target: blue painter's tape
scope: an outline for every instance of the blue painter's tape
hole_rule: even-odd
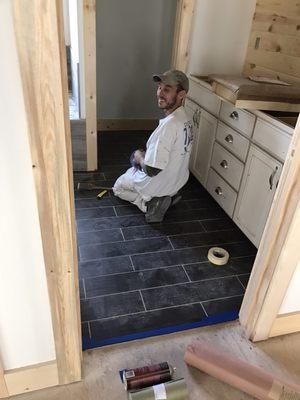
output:
[[[195,322],[151,330],[130,334],[118,337],[96,340],[87,336],[83,336],[82,340],[82,344],[83,350],[119,343],[155,336],[167,334],[196,328],[236,320],[238,317],[239,311],[232,311],[228,312],[222,313],[207,317]]]

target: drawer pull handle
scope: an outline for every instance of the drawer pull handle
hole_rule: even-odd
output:
[[[269,178],[270,191],[271,190],[273,189],[274,179],[275,176],[278,169],[278,166],[276,166],[275,170],[272,172]]]
[[[233,111],[230,115],[230,118],[234,120],[238,120],[239,119],[239,115],[237,111]]]
[[[223,160],[220,164],[220,166],[224,168],[225,169],[229,168],[228,167],[228,162],[225,160]]]
[[[225,137],[225,141],[229,143],[233,143],[233,136],[230,134]]]
[[[215,190],[216,194],[220,196],[223,194],[221,187],[217,187]]]

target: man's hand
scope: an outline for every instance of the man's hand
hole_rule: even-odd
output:
[[[134,161],[135,161],[137,165],[142,165],[142,164],[144,160],[145,155],[145,151],[141,150],[140,151],[139,149],[134,152]]]

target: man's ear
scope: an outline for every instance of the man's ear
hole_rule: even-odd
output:
[[[186,96],[187,92],[184,90],[182,90],[178,92],[178,95],[180,99],[184,99]]]

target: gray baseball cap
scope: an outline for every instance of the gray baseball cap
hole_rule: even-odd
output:
[[[164,74],[159,74],[153,75],[153,81],[156,82],[162,82],[173,87],[179,85],[180,85],[187,93],[189,89],[189,82],[188,78],[185,73],[179,70],[170,70],[163,73]]]

